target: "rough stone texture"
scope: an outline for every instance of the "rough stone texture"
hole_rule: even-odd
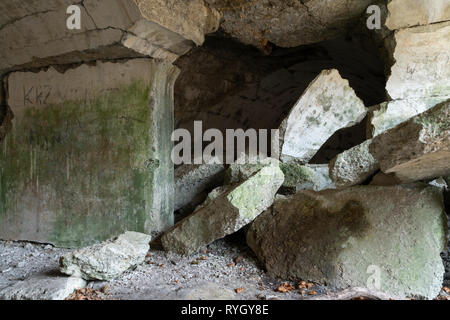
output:
[[[386,21],[386,25],[389,29],[393,30],[415,26],[424,25],[450,20],[450,2],[446,0],[390,0],[387,6],[389,13]]]
[[[399,179],[394,175],[396,174],[386,174],[380,171],[375,175],[370,183],[370,185],[379,186],[390,186],[400,184],[400,183]]]
[[[377,161],[379,161],[381,169],[384,173],[394,173],[403,182],[434,178],[448,175],[450,171],[450,101],[446,101],[422,113],[374,138],[370,147],[370,152]]]
[[[270,52],[270,46],[269,42],[281,47],[293,47],[334,38],[345,33],[358,19],[373,1],[369,0],[337,0],[333,1],[313,0],[306,1],[278,0],[207,0],[205,1],[222,13],[223,17],[221,27],[227,33],[246,44],[250,44]]]
[[[342,288],[351,287],[370,287],[374,271],[370,268],[380,268],[380,291],[400,297],[420,296],[430,299],[435,297],[441,289],[444,270],[440,253],[446,249],[446,219],[443,206],[442,195],[439,189],[427,185],[420,184],[412,186],[378,187],[361,186],[338,190],[326,190],[321,192],[301,191],[290,197],[281,197],[276,200],[273,207],[261,215],[253,222],[247,235],[248,243],[270,274],[286,278],[302,279]]]
[[[115,239],[106,241],[106,242],[74,251],[61,257],[60,264],[60,271],[66,274],[73,276],[80,277],[87,280],[110,280],[120,276],[123,272],[144,262],[146,254],[150,248],[149,243],[152,237],[145,234],[134,232],[127,232],[120,235]]]
[[[386,102],[371,108],[368,113],[367,126],[367,139],[372,138],[390,129],[414,116],[419,114],[435,106],[440,103],[450,99],[450,96],[443,96],[441,97],[435,97],[415,99],[397,100]]]
[[[201,206],[201,208],[188,217],[179,222],[175,227],[162,236],[162,244],[165,250],[174,252],[185,255],[194,253],[202,247],[216,240],[231,234],[239,230],[255,219],[258,215],[269,207],[273,202],[276,193],[282,184],[284,179],[283,173],[278,166],[271,165],[264,167],[246,181],[237,185],[231,186],[226,192],[222,192],[205,206]]]
[[[334,133],[340,129],[354,125],[361,121],[366,114],[366,109],[362,101],[358,98],[353,90],[349,85],[348,81],[342,78],[337,70],[325,70],[319,75],[314,80],[305,91],[284,121],[280,128],[280,135],[281,157],[282,161],[288,161],[293,158],[306,163],[315,155],[320,148]]]
[[[164,27],[181,35],[185,38],[191,40],[198,45],[202,45],[204,41],[204,35],[216,31],[219,27],[219,22],[221,17],[218,11],[207,6],[203,0],[190,0],[186,1],[172,0],[134,0],[143,16],[147,20],[153,21]]]
[[[183,1],[153,0],[84,0],[79,6],[81,10],[81,30],[69,30],[66,25],[66,8],[74,2],[69,0],[49,0],[44,4],[37,0],[30,0],[24,5],[21,1],[7,2],[3,1],[0,5],[1,16],[0,21],[0,70],[6,70],[20,66],[36,67],[57,63],[70,63],[101,58],[133,57],[141,54],[164,59],[171,62],[192,48],[195,44],[203,43],[203,33],[217,30],[220,15],[214,10],[209,8],[200,0]]]
[[[450,53],[448,49],[450,45],[450,22],[443,22],[421,27],[417,27],[398,30],[387,40],[387,45],[391,53],[394,64],[391,69],[391,73],[387,82],[386,88],[389,95],[393,100],[402,99],[410,99],[414,98],[448,96],[450,93]]]
[[[108,239],[127,230],[149,233],[162,231],[173,225],[173,164],[170,157],[173,144],[170,138],[173,131],[173,84],[179,71],[171,65],[146,59],[138,59],[120,63],[97,63],[96,67],[86,65],[60,73],[53,68],[37,73],[23,72],[11,73],[8,80],[9,94],[8,102],[15,116],[12,129],[3,141],[0,160],[0,238],[44,242],[66,247],[80,247]]]
[[[284,164],[283,162],[280,166],[284,174],[285,178],[283,185],[283,187],[291,188],[295,188],[297,190],[309,190],[320,191],[326,189],[334,189],[335,186],[329,175],[329,165],[302,165],[294,163],[290,163]]]
[[[224,181],[225,185],[229,185],[246,181],[248,179],[262,168],[266,166],[280,166],[279,160],[272,158],[266,158],[260,159],[256,157],[249,157],[247,154],[238,158],[234,163],[229,165],[225,172],[225,177]]]
[[[50,276],[45,275],[38,276],[34,276],[26,280],[17,282],[10,286],[0,290],[0,300],[63,300],[66,298],[75,290],[85,287],[86,283],[83,279],[76,277]]]
[[[187,205],[193,201],[196,202],[196,198],[205,191],[209,190],[221,184],[223,180],[224,165],[218,164],[204,164],[200,165],[182,165],[175,170],[175,204],[174,209],[177,210]]]
[[[340,154],[330,162],[330,177],[337,187],[346,187],[358,184],[363,182],[367,179],[379,169],[379,163],[372,155],[370,151],[370,147],[372,140],[370,139],[361,144],[354,147]]]

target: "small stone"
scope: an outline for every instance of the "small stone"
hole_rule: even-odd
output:
[[[63,256],[60,260],[60,269],[63,273],[80,277],[86,280],[111,280],[119,276],[127,270],[140,264],[144,263],[146,255],[149,249],[150,236],[145,234],[134,232],[126,232],[115,239],[99,244],[74,251]]]

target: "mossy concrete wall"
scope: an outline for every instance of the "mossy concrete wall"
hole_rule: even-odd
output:
[[[0,157],[0,238],[5,239],[38,241],[65,247],[80,247],[104,240],[128,230],[149,233],[160,232],[173,224],[173,166],[170,160],[171,143],[170,136],[173,129],[173,85],[179,71],[171,65],[146,59],[138,59],[120,63],[98,63],[94,66],[83,66],[60,73],[53,68],[37,73],[12,73],[8,80],[8,102],[14,114],[13,127],[2,143]]]

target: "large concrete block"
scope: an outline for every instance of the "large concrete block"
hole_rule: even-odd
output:
[[[157,233],[173,225],[173,165],[170,157],[172,146],[170,138],[173,130],[173,85],[179,70],[169,64],[142,58],[120,63],[98,63],[94,66],[84,65],[61,73],[52,68],[38,73],[24,72],[12,73],[8,79],[9,97],[8,102],[14,114],[13,127],[2,143],[0,157],[0,238],[44,242],[66,247],[79,247],[105,240],[126,230],[148,233]]]
[[[340,288],[355,287],[367,287],[393,295],[403,297],[417,297],[434,298],[441,290],[444,268],[440,254],[446,247],[446,222],[441,189],[424,184],[409,186],[399,186],[385,187],[361,186],[337,190],[327,190],[319,192],[301,191],[290,197],[278,197],[272,207],[256,219],[252,224],[247,235],[248,243],[271,275],[317,282]]]
[[[383,172],[389,174],[395,174],[397,178],[403,182],[407,182],[446,176],[450,174],[450,101],[446,101],[422,113],[374,138],[370,146],[370,152],[375,159],[380,163],[380,167]]]

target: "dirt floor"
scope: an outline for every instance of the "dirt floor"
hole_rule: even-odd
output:
[[[283,279],[273,279],[267,276],[248,247],[242,244],[242,235],[238,234],[232,237],[217,241],[196,255],[186,257],[158,250],[158,246],[154,245],[147,256],[145,264],[139,266],[125,273],[118,279],[108,282],[90,282],[87,289],[82,290],[70,297],[74,299],[100,299],[104,300],[113,299],[127,300],[132,299],[146,300],[161,299],[188,299],[199,300],[216,299],[239,300],[292,300],[333,297],[334,289],[317,285],[305,283],[301,286],[306,288],[298,289],[298,283],[289,282],[284,284]],[[51,275],[58,274],[58,265],[59,257],[70,250],[55,248],[49,245],[36,244],[24,242],[12,242],[0,241],[0,290],[17,282],[39,274],[46,274]],[[443,291],[441,299],[447,296]]]

